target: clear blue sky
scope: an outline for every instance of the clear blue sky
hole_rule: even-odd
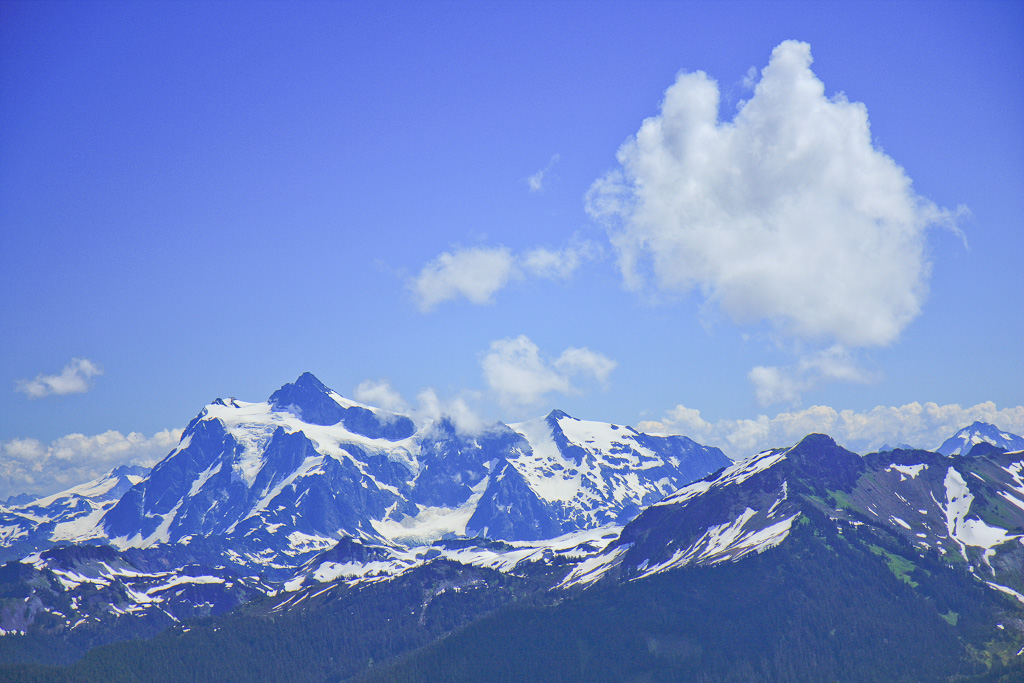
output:
[[[747,419],[819,405],[856,411],[928,401],[968,406],[991,400],[1000,409],[1024,404],[1024,190],[1024,4],[1019,2],[893,3],[629,2],[477,3],[7,2],[0,9],[0,442],[29,438],[46,443],[70,433],[152,432],[181,426],[218,395],[259,401],[306,369],[349,396],[361,382],[385,380],[413,406],[426,387],[446,402],[458,398],[487,418],[517,419],[560,407],[580,417],[635,424],[684,405],[710,421]],[[626,288],[608,226],[586,208],[589,188],[618,166],[616,152],[658,108],[679,72],[704,71],[720,88],[722,123],[731,120],[779,45],[789,39],[807,42],[827,99],[839,94],[866,107],[872,143],[911,179],[913,196],[955,213],[967,247],[952,228],[925,228],[916,313],[900,319],[894,333],[866,341],[827,325],[813,333],[792,331],[806,320],[744,300],[730,308],[714,296],[729,294],[719,263],[684,288],[661,284],[652,270],[640,292]],[[444,290],[443,252],[455,257],[475,249],[503,257],[510,275],[474,302],[464,290]],[[792,383],[759,402],[752,370],[778,368]],[[74,359],[85,359],[103,374],[71,373],[82,385],[45,384]],[[556,277],[528,259],[542,246],[551,257],[580,259]],[[542,376],[501,375],[501,361],[527,362],[534,345]],[[443,290],[431,300],[416,285],[432,265]],[[863,277],[900,280],[901,274],[880,268]],[[501,377],[530,384],[506,393]]]

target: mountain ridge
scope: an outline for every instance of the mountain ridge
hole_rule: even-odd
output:
[[[204,407],[183,434],[180,443],[144,477],[121,470],[118,482],[102,478],[45,500],[52,505],[74,503],[69,516],[32,520],[30,511],[3,506],[0,519],[35,526],[25,537],[12,538],[27,527],[10,524],[5,550],[15,556],[0,569],[0,629],[83,647],[156,633],[183,619],[286,619],[290,624],[319,619],[327,605],[357,600],[371,589],[385,603],[421,616],[401,627],[409,635],[428,621],[431,605],[440,609],[462,590],[475,595],[470,613],[481,619],[498,604],[588,605],[590,597],[631,586],[699,580],[695,571],[735,573],[757,584],[746,566],[784,567],[820,593],[819,569],[795,570],[799,552],[823,561],[843,542],[851,561],[872,577],[872,590],[915,590],[907,594],[928,632],[967,612],[954,594],[959,576],[984,592],[983,606],[970,616],[973,632],[992,634],[1000,618],[999,641],[1024,646],[1024,452],[1009,452],[981,437],[978,424],[958,432],[969,453],[949,454],[901,448],[861,456],[841,447],[829,435],[811,434],[790,446],[729,462],[720,451],[682,436],[651,436],[627,426],[578,419],[553,409],[547,416],[509,425],[497,423],[470,435],[448,418],[417,424],[408,417],[352,402],[307,373],[257,403],[219,399]],[[193,643],[192,626],[171,626],[166,647],[177,648],[175,637]],[[32,657],[0,636],[0,655]],[[69,532],[61,544],[52,539],[55,527]],[[666,646],[656,633],[650,642],[659,653]],[[120,497],[102,497],[122,485]],[[380,612],[386,632],[390,612]]]

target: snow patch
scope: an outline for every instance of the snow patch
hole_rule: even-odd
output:
[[[928,468],[928,464],[924,463],[913,465],[900,465],[893,463],[887,467],[885,471],[889,472],[894,471],[900,473],[900,481],[904,481],[908,478],[915,479],[923,470]]]
[[[974,498],[962,476],[953,467],[949,467],[944,481],[947,504],[944,509],[949,536],[960,546],[962,556],[967,559],[966,546],[980,547],[990,549],[1009,540],[1020,538],[1020,535],[1011,535],[1007,530],[991,526],[979,519],[966,519]]]

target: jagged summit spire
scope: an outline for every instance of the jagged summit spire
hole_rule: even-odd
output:
[[[561,409],[555,408],[544,418],[549,422],[553,422],[559,420],[563,418],[567,418],[574,419]]]
[[[298,386],[317,389],[321,391],[328,392],[331,390],[325,385],[312,373],[308,371],[305,371],[297,378],[293,384]]]
[[[314,424],[327,425],[335,424],[341,420],[344,408],[331,396],[333,392],[310,372],[304,372],[292,383],[285,384],[270,396],[269,402],[275,409],[284,410],[298,414],[307,422]]]

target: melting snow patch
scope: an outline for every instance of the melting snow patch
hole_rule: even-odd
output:
[[[911,526],[906,522],[900,518],[896,517],[897,516],[890,515],[890,519],[891,521],[908,530],[911,530]]]
[[[760,553],[779,544],[787,537],[796,515],[760,529],[746,530],[745,525],[758,513],[748,507],[734,522],[709,527],[699,539],[686,549],[677,549],[668,560],[645,570],[638,578],[642,578],[697,562],[712,564],[738,559],[754,552]]]
[[[212,465],[199,475],[199,477],[193,482],[188,495],[191,497],[196,495],[209,479],[220,471],[222,463],[219,461]]]
[[[1008,587],[991,582],[985,581],[988,586],[994,589],[1012,596],[1022,603],[1024,603],[1024,595]]]
[[[999,495],[1005,499],[1012,504],[1023,510],[1024,510],[1024,502],[1012,495],[1004,491],[999,491]]]
[[[908,477],[912,479],[916,478],[924,469],[927,469],[928,465],[924,463],[915,465],[899,465],[894,463],[885,469],[888,471],[895,471],[901,474],[901,481],[905,481]]]
[[[113,505],[115,501],[111,501],[105,506],[97,506],[91,513],[69,521],[58,523],[51,534],[50,540],[55,542],[68,541],[74,541],[78,542],[103,536],[102,530],[98,527],[100,520],[108,508]]]
[[[324,583],[334,581],[340,578],[350,579],[355,578],[364,578],[396,575],[415,565],[399,561],[393,562],[371,561],[373,562],[360,563],[350,562],[346,563],[324,562],[313,572],[313,577],[317,582]]]
[[[1009,534],[1007,530],[991,526],[979,519],[965,519],[968,513],[974,498],[962,476],[952,467],[949,467],[944,481],[946,492],[947,505],[945,511],[949,536],[960,545],[962,555],[967,559],[966,546],[982,547],[988,549],[1020,536]]]
[[[155,586],[147,589],[145,594],[150,595],[168,590],[177,586],[185,584],[222,584],[226,582],[222,577],[208,576],[175,576],[165,583],[161,585]]]
[[[297,531],[293,531],[287,535],[290,550],[298,554],[303,554],[309,552],[326,550],[333,546],[337,543],[337,539],[309,534]],[[281,526],[279,525],[270,525],[273,526]]]

